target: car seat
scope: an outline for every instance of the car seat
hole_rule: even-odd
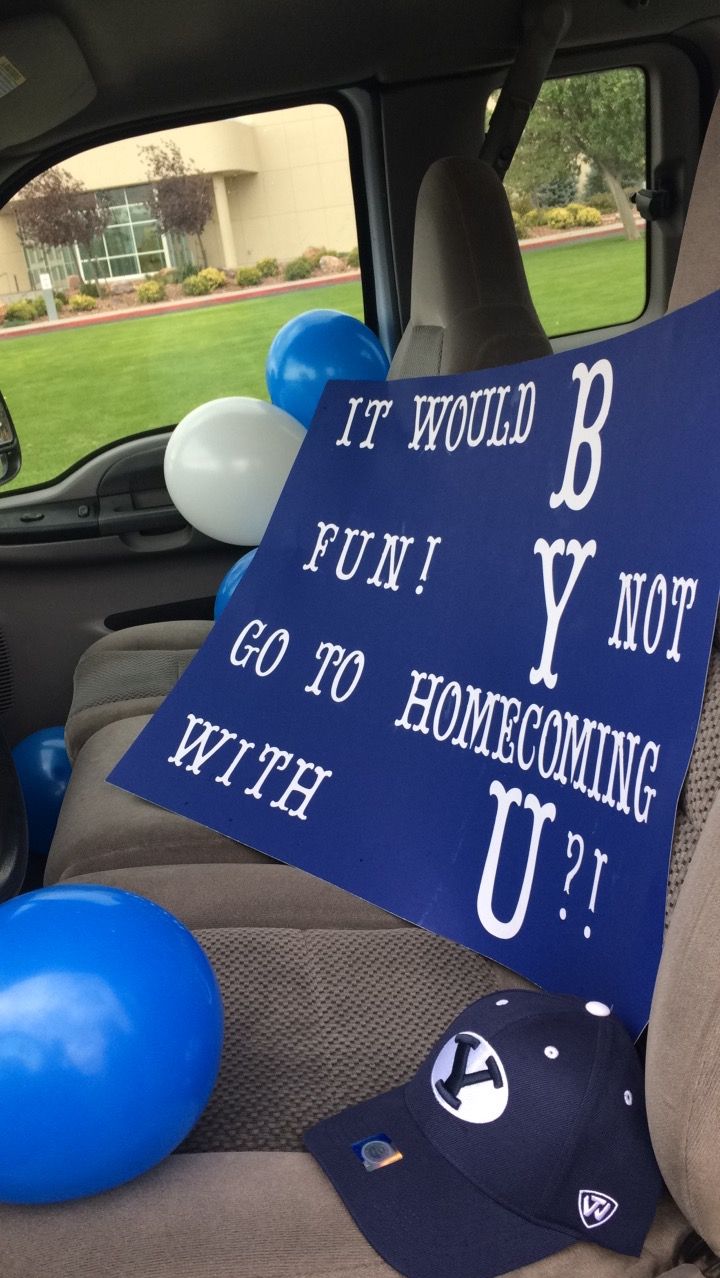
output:
[[[221,983],[226,1013],[226,1040],[221,1075],[210,1105],[181,1151],[133,1183],[83,1201],[40,1207],[0,1206],[4,1278],[27,1278],[43,1272],[55,1278],[201,1278],[391,1278],[393,1271],[376,1256],[309,1155],[300,1151],[300,1134],[310,1123],[360,1098],[395,1085],[413,1072],[432,1040],[457,1011],[481,994],[523,982],[462,948],[385,916],[370,927],[345,924],[341,917],[316,915],[298,928],[280,923],[244,926],[242,880],[258,866],[217,867],[155,896],[192,926],[211,959]],[[720,930],[720,881],[717,874],[720,822],[720,801],[707,821],[668,933],[652,1009],[647,1058],[647,1108],[661,1169],[675,1198],[663,1199],[639,1260],[584,1242],[517,1273],[529,1278],[651,1278],[672,1270],[684,1239],[695,1229],[713,1250],[720,1249],[720,1156],[717,1135],[720,1112],[720,965],[708,961]],[[125,886],[145,891],[148,877],[127,872]],[[698,1277],[693,1266],[681,1266],[674,1278]],[[278,866],[260,871],[264,877],[294,873]],[[330,913],[344,895],[331,888]]]
[[[0,1207],[4,1278],[46,1273],[54,1278],[151,1278],[391,1278],[393,1271],[376,1256],[309,1155],[299,1152],[299,1133],[310,1120],[408,1076],[437,1031],[474,996],[522,981],[476,955],[376,911],[359,925],[351,916],[354,899],[284,866],[239,864],[148,866],[88,874],[86,880],[114,883],[147,894],[178,913],[206,946],[224,990],[228,1038],[215,1097],[183,1150],[134,1183],[85,1201],[49,1207]],[[656,1152],[672,1198],[663,1200],[639,1260],[620,1256],[587,1242],[516,1273],[524,1278],[649,1278],[672,1271],[675,1278],[697,1278],[698,1269],[682,1261],[681,1244],[692,1229],[720,1253],[720,965],[715,961],[720,927],[720,686],[718,656],[714,652],[702,720],[678,820],[668,898],[669,925],[651,1012],[646,1068],[648,1113]],[[702,276],[690,297],[680,292],[689,254],[682,253],[676,294],[687,301],[720,283],[720,261],[708,268],[707,240],[714,227],[714,197],[720,169],[720,105],[705,146],[688,220],[692,238],[702,246]],[[307,894],[297,919],[296,892]],[[276,1070],[278,1041],[286,1068]]]
[[[418,194],[414,237],[410,320],[391,364],[389,378],[470,371],[549,354],[550,349],[530,297],[505,190],[493,169],[477,160],[456,157],[439,160],[429,168]],[[155,711],[210,630],[210,622],[164,622],[130,628],[99,639],[82,656],[75,674],[73,699],[66,727],[67,748],[73,761],[87,738],[104,724]]]

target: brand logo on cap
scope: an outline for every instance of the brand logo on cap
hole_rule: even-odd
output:
[[[435,1098],[445,1110],[463,1121],[477,1124],[495,1121],[505,1110],[508,1100],[508,1082],[501,1059],[489,1043],[479,1034],[469,1031],[458,1033],[445,1043],[438,1054],[432,1068],[431,1083]]]
[[[594,1229],[608,1222],[618,1209],[618,1204],[616,1200],[605,1194],[597,1191],[581,1190],[578,1196],[578,1208],[582,1222],[587,1229]]]

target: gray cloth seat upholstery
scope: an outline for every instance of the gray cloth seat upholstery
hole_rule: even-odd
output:
[[[176,1155],[138,1181],[97,1198],[55,1207],[0,1208],[4,1278],[107,1278],[298,1278],[398,1278],[365,1241],[338,1197],[308,1153],[271,1151]],[[659,1212],[640,1259],[625,1258],[590,1244],[577,1244],[547,1261],[516,1272],[519,1278],[651,1278],[667,1271],[685,1226],[670,1202]],[[699,1278],[699,1271],[687,1266],[672,1278]]]
[[[177,914],[196,934],[218,972],[226,1011],[226,1040],[220,1077],[209,1107],[179,1153],[132,1184],[84,1202],[41,1208],[0,1207],[0,1221],[9,1278],[25,1278],[28,1252],[59,1278],[97,1278],[109,1271],[127,1277],[287,1278],[298,1274],[316,1278],[365,1278],[393,1273],[364,1241],[331,1187],[299,1145],[303,1128],[329,1112],[398,1083],[412,1072],[433,1038],[463,1005],[484,993],[526,984],[496,964],[404,923],[342,891],[287,866],[238,861],[237,857],[203,864],[174,862],[96,869],[73,878],[73,861],[66,861],[64,881],[109,883],[147,896]],[[534,1278],[653,1278],[670,1270],[690,1225],[720,1247],[720,1163],[715,1145],[720,1113],[720,1074],[716,1066],[719,1045],[720,965],[706,966],[720,928],[720,799],[712,803],[720,788],[720,657],[714,652],[701,729],[683,794],[668,894],[669,930],[651,1017],[647,1070],[648,1104],[655,1146],[675,1201],[664,1200],[639,1260],[619,1256],[589,1244],[576,1245],[523,1272]],[[72,785],[84,776],[84,757],[133,723],[110,725],[86,743]],[[287,1088],[283,1071],[273,1073],[278,1041],[287,1044],[294,1086]],[[278,1079],[258,1092],[256,1079]]]
[[[66,877],[90,871],[153,865],[250,861],[269,862],[261,854],[177,815],[145,802],[109,784],[105,778],[150,718],[145,715],[108,724],[90,737],[77,758],[62,805],[46,866],[45,881],[49,884]]]
[[[551,349],[531,301],[506,192],[494,170],[474,159],[452,157],[434,162],[425,176],[418,197],[414,238],[410,319],[388,372],[391,378],[471,371],[546,355]],[[209,623],[168,622],[136,627],[102,637],[84,654],[76,669],[73,699],[66,727],[66,742],[72,760],[89,736],[106,723],[155,711],[209,631]]]
[[[69,757],[73,762],[85,742],[106,723],[140,715],[151,715],[183,672],[211,629],[209,621],[173,621],[141,625],[110,633],[95,642],[82,656],[75,671],[73,697],[65,734]]]
[[[300,926],[288,927],[276,905],[309,886],[309,878],[285,867],[241,864],[206,867],[181,866],[86,876],[82,881],[115,882],[173,908],[196,933],[219,974],[226,1014],[226,1038],[220,1076],[210,1105],[181,1150],[134,1183],[80,1202],[43,1207],[0,1206],[4,1276],[24,1278],[35,1272],[62,1278],[159,1278],[373,1278],[393,1274],[364,1241],[334,1190],[299,1144],[305,1126],[346,1104],[399,1083],[414,1070],[432,1041],[458,1010],[479,995],[524,984],[518,978],[462,948],[374,911],[370,922],[337,913],[344,895],[331,888],[325,906]],[[699,1032],[690,1033],[698,987],[676,986],[690,943],[694,977],[705,951],[701,948],[720,924],[720,883],[710,892],[720,845],[720,802],[707,822],[693,865],[688,907],[675,911],[656,993],[648,1058],[648,1090],[654,1137],[665,1152],[661,1167],[676,1175],[678,1201],[687,1196],[687,1220],[673,1201],[663,1200],[640,1259],[620,1256],[591,1244],[578,1244],[518,1274],[543,1278],[653,1278],[670,1270],[690,1223],[708,1238],[720,1237],[720,1195],[705,1192],[699,1214],[695,1205],[705,1171],[716,1164],[715,1137],[720,1116],[720,1076]],[[283,921],[245,927],[242,903],[254,892],[262,894],[267,918]],[[720,967],[705,975],[703,996],[716,1011],[720,992]],[[688,1071],[693,1080],[686,1106],[694,1122],[678,1123],[678,1092]],[[680,1053],[671,1018],[689,1032]],[[705,903],[702,931],[694,928],[699,902]],[[276,1069],[279,1042],[287,1069]]]

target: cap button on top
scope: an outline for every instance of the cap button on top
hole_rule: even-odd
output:
[[[600,1017],[610,1016],[612,1010],[604,1003],[597,1001],[591,1001],[585,1004],[585,1009],[589,1014]]]

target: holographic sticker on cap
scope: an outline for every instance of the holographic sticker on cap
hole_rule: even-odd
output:
[[[352,1146],[352,1150],[368,1172],[381,1169],[402,1160],[403,1155],[386,1134],[380,1133],[355,1142]]]

